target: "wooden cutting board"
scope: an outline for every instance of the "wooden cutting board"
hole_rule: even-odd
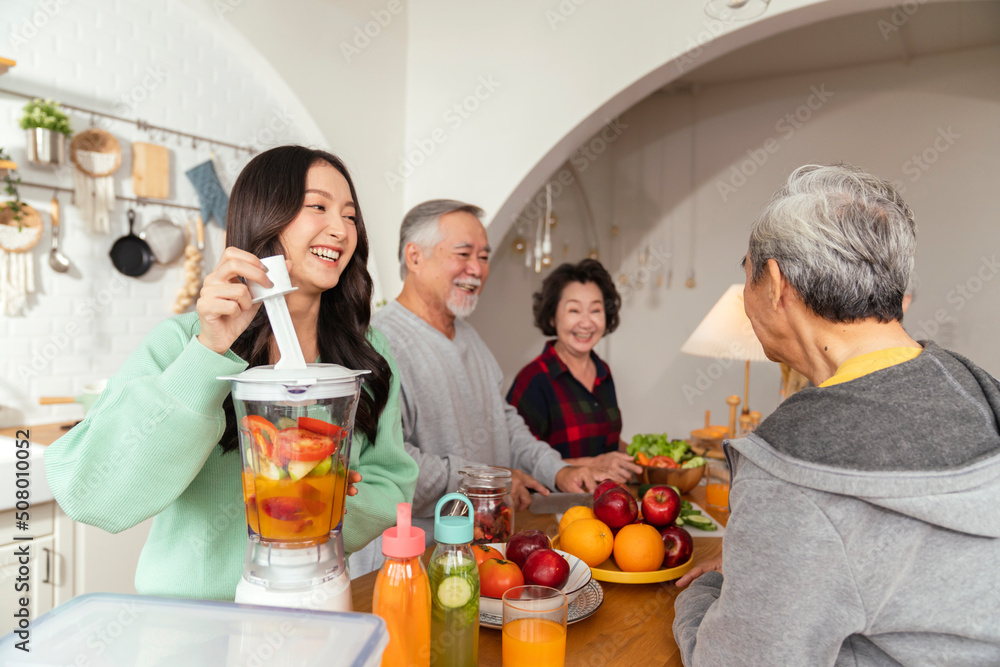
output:
[[[137,197],[160,199],[170,199],[170,160],[168,148],[153,144],[136,142],[132,144],[133,158],[133,189]]]

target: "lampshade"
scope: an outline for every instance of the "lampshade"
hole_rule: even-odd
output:
[[[764,351],[752,328],[750,321],[744,311],[743,284],[732,284],[700,323],[681,348],[682,353],[715,358],[751,361],[767,361]]]

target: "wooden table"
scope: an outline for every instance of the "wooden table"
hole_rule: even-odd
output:
[[[682,663],[672,632],[674,616],[673,603],[680,591],[672,582],[653,584],[622,584],[599,582],[604,592],[604,603],[594,615],[568,626],[566,665],[576,667],[652,664],[681,667]],[[480,628],[479,665],[486,667],[501,667],[501,631],[489,628]],[[373,572],[353,580],[352,588],[354,610],[370,612],[373,587],[377,573]],[[515,518],[518,530],[533,528],[541,529],[551,537],[558,533],[554,514],[540,515],[520,511]],[[694,563],[721,555],[721,538],[694,538]],[[706,509],[704,486],[698,486],[686,498]],[[724,526],[729,514],[705,509]]]

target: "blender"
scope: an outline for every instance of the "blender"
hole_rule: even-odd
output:
[[[276,365],[253,367],[238,375],[218,378],[231,381],[233,401],[238,428],[248,535],[243,575],[237,587],[235,601],[241,603],[335,611],[352,611],[350,584],[341,532],[347,488],[354,420],[363,376],[370,371],[356,371],[332,364],[305,364],[283,295],[293,290],[282,255],[262,259],[274,287],[268,288],[248,282],[254,302],[263,301],[281,356]]]

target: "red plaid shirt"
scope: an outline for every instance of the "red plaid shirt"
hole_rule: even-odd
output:
[[[563,458],[575,458],[597,455],[618,450],[622,422],[613,380],[608,366],[591,350],[591,357],[596,364],[597,375],[592,393],[587,390],[572,374],[554,350],[554,341],[549,341],[541,354],[519,372],[507,396],[507,401],[517,409],[533,434],[559,451]]]

